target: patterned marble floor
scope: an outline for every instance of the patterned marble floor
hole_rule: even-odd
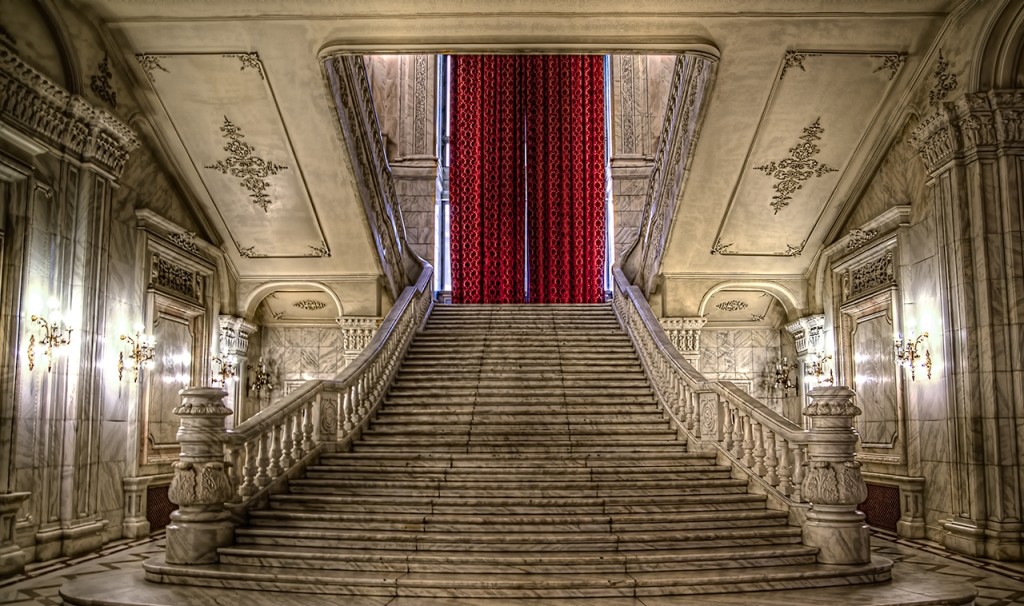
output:
[[[874,552],[896,562],[894,573],[906,578],[920,579],[923,572],[975,585],[978,590],[977,606],[999,606],[1024,605],[1024,563],[997,563],[948,553],[939,546],[925,542],[909,541],[883,533],[876,533],[872,542]],[[161,532],[148,539],[112,543],[98,553],[41,564],[31,565],[24,574],[0,582],[0,604],[26,606],[59,606],[62,602],[57,591],[67,581],[111,571],[140,570],[142,561],[163,550],[164,538]],[[629,600],[637,606],[645,606],[642,602]],[[669,601],[659,600],[660,605]]]

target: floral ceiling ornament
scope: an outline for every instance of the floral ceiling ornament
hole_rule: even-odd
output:
[[[839,172],[837,169],[820,162],[813,157],[821,151],[816,144],[824,130],[818,117],[813,124],[804,128],[800,143],[790,149],[790,156],[777,162],[773,161],[752,168],[763,172],[777,181],[772,188],[777,192],[770,204],[776,214],[788,205],[794,193],[803,188],[803,183],[813,177],[821,177],[828,173]]]
[[[167,56],[143,54],[136,54],[135,57],[146,74],[148,79],[152,82],[154,81],[153,72],[155,70],[159,70],[169,74],[170,72],[160,64],[160,59]]]
[[[882,59],[882,64],[873,71],[873,73],[885,70],[889,70],[889,80],[893,79],[905,63],[908,54],[902,51],[901,53],[882,55],[871,55],[872,58],[878,58]]]
[[[240,185],[249,191],[252,202],[268,213],[268,207],[273,203],[267,191],[271,184],[264,179],[289,167],[271,162],[254,155],[255,148],[244,141],[245,136],[239,127],[234,124],[225,116],[224,124],[219,128],[228,142],[223,149],[230,154],[227,158],[205,167],[240,179]]]
[[[107,103],[113,108],[117,108],[117,102],[116,93],[112,87],[111,80],[113,75],[109,66],[109,57],[105,54],[103,59],[98,66],[98,73],[91,76],[90,88],[99,98]]]
[[[262,80],[265,80],[263,67],[257,52],[250,52],[248,53],[234,53],[221,55],[226,58],[238,58],[241,63],[240,71],[244,71],[247,69],[254,69]]]
[[[786,52],[782,70],[779,79],[783,79],[786,73],[790,68],[797,67],[802,71],[806,71],[803,63],[807,58],[821,56],[820,53],[807,53],[791,50]]]
[[[267,257],[267,254],[256,251],[254,246],[243,247],[236,241],[236,247],[240,256],[247,259]]]
[[[806,240],[797,246],[793,246],[788,244],[786,250],[775,255],[779,256],[796,257],[801,255],[803,251],[806,241]]]
[[[304,299],[293,303],[293,306],[297,308],[309,311],[318,311],[325,308],[327,304],[321,301],[313,299]]]
[[[721,255],[727,254],[730,252],[728,249],[733,246],[733,243],[727,243],[723,244],[719,238],[712,247],[710,254],[723,254]]]
[[[326,242],[322,240],[320,246],[314,246],[310,245],[311,252],[306,254],[305,256],[326,258],[332,256]]]
[[[746,302],[736,299],[732,300],[726,301],[717,304],[716,307],[722,311],[731,312],[741,311],[748,308],[748,304]]]
[[[760,322],[764,320],[766,316],[766,314],[751,314],[751,321],[754,322]]]
[[[940,49],[936,66],[933,72],[933,76],[935,80],[935,84],[929,92],[929,101],[930,105],[936,105],[946,98],[947,95],[958,86],[956,74],[948,71],[950,65],[948,61],[944,58]]]

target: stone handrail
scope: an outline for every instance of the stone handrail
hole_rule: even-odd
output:
[[[852,427],[852,418],[861,412],[853,403],[853,391],[845,387],[820,388],[809,393],[812,401],[802,412],[812,420],[809,431],[772,411],[728,381],[709,381],[685,360],[668,338],[638,286],[630,284],[620,267],[614,267],[614,311],[630,337],[661,404],[688,441],[702,449],[715,449],[771,494],[791,506],[808,502],[803,542],[819,548],[819,562],[845,564],[870,562],[867,525],[855,507],[866,498],[866,488],[854,457],[857,436]]]
[[[224,417],[232,413],[222,402],[228,392],[213,388],[199,387],[182,390],[182,404],[173,411],[182,418],[177,438],[182,450],[169,491],[169,499],[180,506],[167,529],[167,562],[182,564],[215,563],[217,547],[232,543],[234,518],[265,499],[286,480],[298,474],[322,452],[343,449],[363,430],[380,405],[413,337],[428,315],[432,302],[432,267],[425,264],[415,285],[406,287],[363,352],[336,379],[309,381],[287,397],[230,430],[225,430]]]
[[[404,221],[372,97],[371,88],[362,55],[339,55],[324,59],[324,67],[346,143],[356,183],[360,193],[386,285],[392,297],[397,298],[420,266],[425,262],[408,246]]]

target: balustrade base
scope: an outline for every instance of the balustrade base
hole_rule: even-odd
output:
[[[946,532],[942,542],[950,550],[976,557],[987,558],[999,560],[1019,560],[1024,559],[1024,546],[1020,539],[1021,534],[1019,523],[1004,531],[994,527],[984,528],[964,520],[952,520],[942,524]]]
[[[819,549],[818,562],[828,564],[860,565],[871,561],[870,546],[870,530],[862,514],[844,515],[838,512],[818,512],[812,508],[807,514],[807,519],[803,526],[802,543]]]
[[[27,558],[21,547],[15,544],[0,548],[0,578],[4,578],[14,574],[21,573],[24,569]]]
[[[234,525],[225,515],[224,519],[208,521],[185,521],[175,512],[166,530],[166,561],[178,564],[210,564],[219,562],[217,549],[234,543]]]

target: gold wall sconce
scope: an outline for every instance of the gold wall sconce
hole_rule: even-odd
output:
[[[822,356],[820,353],[815,353],[811,359],[809,359],[806,365],[806,376],[813,377],[816,382],[817,386],[834,385],[834,376],[833,371],[829,362],[833,359],[831,354]]]
[[[248,366],[247,368],[252,374],[247,388],[250,393],[255,391],[257,399],[261,398],[263,392],[265,391],[268,398],[270,393],[275,387],[271,373],[262,356],[260,356],[256,367]]]
[[[785,397],[790,389],[796,389],[797,385],[792,379],[790,375],[797,368],[796,364],[788,364],[788,357],[783,357],[781,362],[777,362],[769,365],[768,373],[770,384],[773,389],[782,390]]]
[[[216,367],[212,381],[213,385],[225,388],[232,381],[236,379],[236,359],[232,356],[226,359],[216,356],[211,359]]]
[[[932,363],[929,350],[927,345],[928,333],[925,332],[915,337],[912,333],[908,338],[904,339],[898,334],[895,340],[894,347],[896,361],[902,366],[909,369],[912,381],[916,379],[915,371],[918,367],[926,370],[927,378],[931,380]]]
[[[144,368],[148,370],[153,368],[156,341],[153,336],[141,333],[144,327],[140,324],[135,326],[135,332],[134,336],[122,334],[119,339],[128,343],[129,349],[128,358],[131,362],[131,366],[126,366],[124,352],[120,352],[117,366],[119,381],[123,379],[125,369],[129,368],[134,374],[134,382],[138,382],[140,371]]]
[[[59,302],[54,298],[50,298],[48,302],[49,312],[46,317],[31,315],[31,323],[39,327],[39,345],[45,348],[44,354],[47,358],[47,373],[52,370],[53,359],[60,349],[70,344],[73,329],[64,322],[62,314],[59,309]],[[34,368],[35,359],[36,334],[30,334],[27,352],[28,367],[31,372]]]

